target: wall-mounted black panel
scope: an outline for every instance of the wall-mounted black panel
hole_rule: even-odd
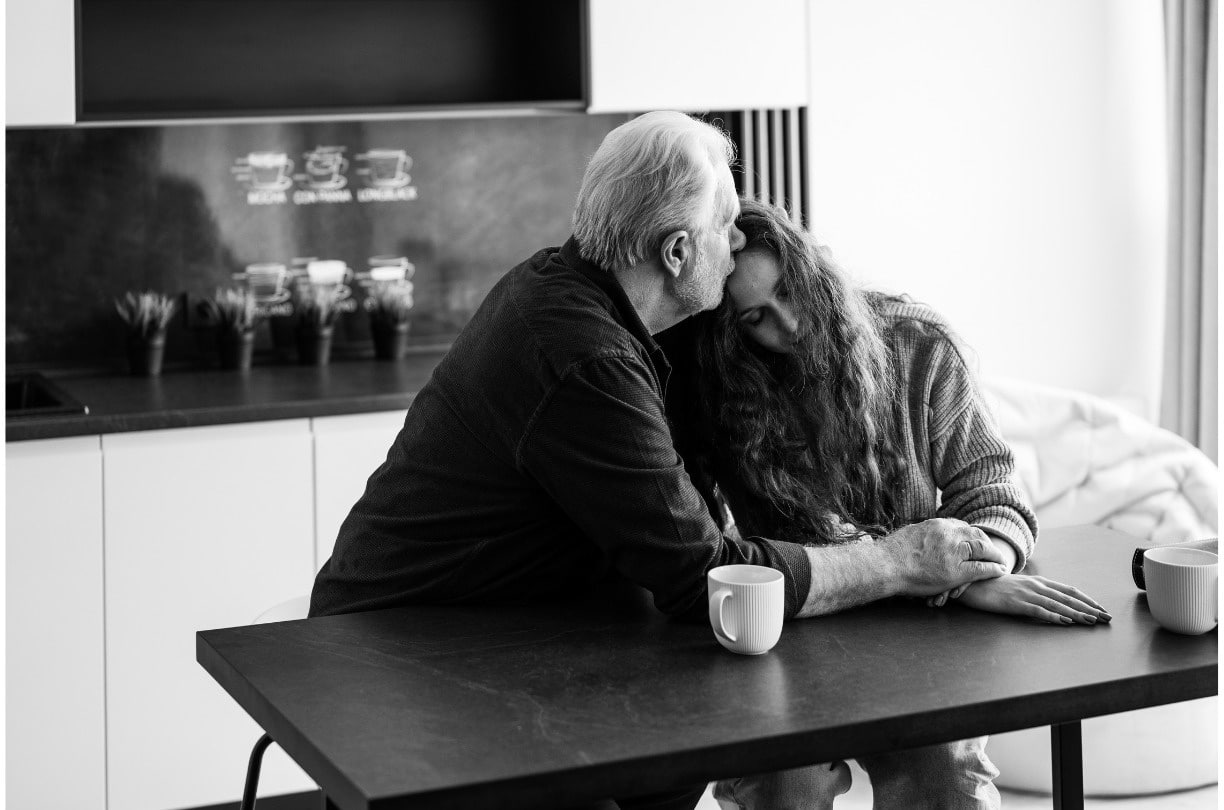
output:
[[[609,131],[626,120],[624,115],[553,115],[377,121],[275,122],[9,130],[6,141],[6,358],[9,368],[124,368],[124,334],[112,301],[128,291],[152,290],[198,300],[223,287],[239,286],[232,276],[254,262],[291,265],[294,256],[341,260],[357,271],[367,270],[370,256],[388,254],[407,257],[415,268],[410,340],[416,348],[449,344],[505,270],[543,247],[560,244],[570,235],[572,209],[587,161]],[[193,329],[182,312],[171,323],[166,363],[216,365],[213,334]],[[359,306],[341,316],[332,357],[371,355],[367,318]],[[275,352],[274,317],[257,326],[256,363],[294,361]],[[311,159],[321,150],[342,153],[332,181],[310,174]],[[253,176],[251,155],[278,156],[284,175],[270,181]],[[399,176],[379,178],[372,156],[399,154]],[[350,304],[361,304],[367,292],[352,282]]]
[[[79,0],[78,121],[213,116],[375,112],[479,106],[582,106],[583,94],[582,0],[194,0]]]

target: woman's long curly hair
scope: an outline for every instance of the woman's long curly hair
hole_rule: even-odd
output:
[[[879,308],[885,297],[854,287],[827,251],[791,220],[784,210],[746,199],[737,224],[747,238],[745,249],[766,249],[778,257],[782,272],[781,290],[804,329],[793,354],[781,355],[760,347],[743,331],[730,296],[698,326],[697,355],[700,420],[714,433],[717,467],[735,477],[751,503],[733,505],[737,522],[749,532],[805,542],[842,543],[859,532],[881,534],[896,526],[895,496],[905,464],[894,443],[898,395],[893,360],[882,336]]]

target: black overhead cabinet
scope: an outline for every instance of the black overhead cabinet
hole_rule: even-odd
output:
[[[416,110],[523,108],[583,109],[585,104],[584,0],[173,0],[77,0],[77,122],[220,117],[398,113]]]

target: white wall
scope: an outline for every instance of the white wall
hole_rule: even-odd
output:
[[[1163,48],[1160,0],[811,0],[810,212],[813,230],[846,268],[869,285],[906,292],[940,310],[978,353],[981,372],[1084,390],[1122,400],[1152,419],[1158,404],[1165,238]]]

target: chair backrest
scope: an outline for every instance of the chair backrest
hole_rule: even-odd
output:
[[[1147,540],[1164,543],[1218,536],[1219,470],[1209,458],[1186,440],[1105,399],[1084,392],[1001,378],[983,379],[983,391],[994,412],[1003,435],[1015,454],[1017,482],[1027,495],[1043,527],[1096,523]]]
[[[307,617],[310,601],[310,595],[304,595],[290,599],[275,605],[267,609],[254,618],[253,623],[257,624],[263,623],[303,619]]]

